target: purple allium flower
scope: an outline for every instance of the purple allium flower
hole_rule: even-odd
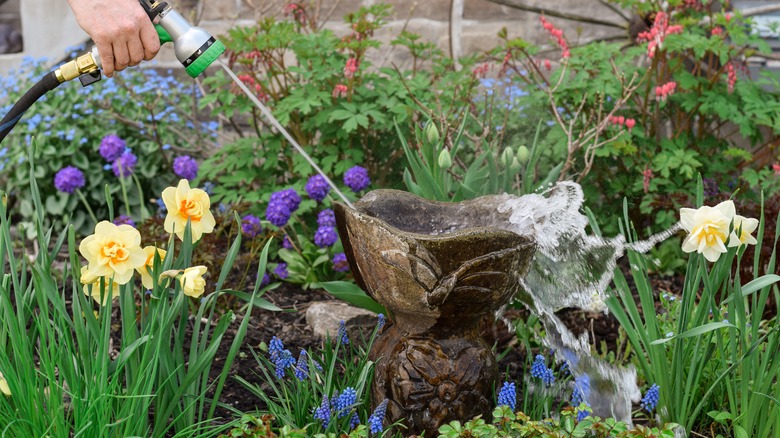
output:
[[[258,234],[262,232],[262,228],[260,219],[253,215],[247,213],[242,219],[242,234],[250,238],[255,238]]]
[[[367,169],[360,166],[354,166],[346,171],[343,178],[344,184],[354,192],[359,192],[367,188],[371,184]]]
[[[546,386],[551,386],[555,379],[554,375],[551,369],[546,366],[545,359],[543,355],[537,355],[532,365],[531,370],[531,375],[542,380]]]
[[[272,193],[270,199],[269,204],[278,202],[283,204],[291,213],[297,210],[301,202],[301,198],[293,188],[291,188]]]
[[[290,220],[291,212],[283,200],[274,200],[273,196],[266,209],[266,218],[269,222],[278,227],[282,227]]]
[[[335,212],[331,209],[324,209],[318,213],[317,224],[321,227],[327,226],[334,227],[336,226]]]
[[[318,202],[323,201],[327,196],[329,192],[330,188],[327,182],[323,176],[319,174],[316,174],[309,178],[307,183],[305,189],[310,198]]]
[[[349,345],[349,339],[346,327],[345,321],[341,320],[339,324],[338,333],[339,336],[343,345]]]
[[[331,415],[330,403],[327,396],[323,394],[321,405],[315,409],[314,414],[314,418],[321,421],[323,429],[326,429],[328,426],[330,421]]]
[[[54,184],[57,189],[62,192],[71,194],[72,193],[85,185],[85,178],[83,172],[77,168],[72,166],[68,166],[59,170],[55,175],[54,180]]]
[[[114,134],[109,134],[102,139],[99,148],[99,154],[107,161],[112,162],[121,156],[126,147],[126,142],[116,135]]]
[[[189,180],[193,180],[197,177],[198,169],[198,165],[197,161],[193,158],[189,156],[185,155],[178,157],[174,159],[173,166],[173,171],[178,177],[183,178]]]
[[[648,390],[645,394],[641,401],[640,405],[649,412],[652,412],[656,407],[659,400],[659,392],[660,388],[657,384],[653,384]]]
[[[339,253],[333,256],[332,262],[334,270],[338,272],[349,272],[349,265],[345,253]]]
[[[112,167],[114,174],[118,177],[127,177],[131,175],[134,171],[135,166],[137,163],[137,157],[131,152],[125,152],[113,162]]]
[[[382,432],[383,428],[383,423],[387,408],[388,402],[387,398],[379,404],[373,413],[372,413],[367,422],[371,433],[376,434]]]
[[[299,381],[303,381],[308,377],[309,371],[309,366],[308,361],[307,354],[305,350],[301,350],[295,368],[295,375]]]
[[[285,235],[282,241],[282,247],[285,249],[292,249],[293,247],[292,243],[289,237]]]
[[[337,414],[338,418],[342,418],[346,416],[350,411],[352,406],[356,404],[357,398],[357,393],[355,389],[351,387],[346,387],[343,392],[339,395],[334,404],[334,409]]]
[[[122,225],[124,224],[129,225],[135,227],[135,223],[131,217],[126,215],[121,215],[117,217],[116,217],[113,222],[116,225]]]
[[[516,405],[516,388],[514,382],[505,382],[499,392],[497,399],[497,404],[500,406],[504,405],[510,407],[514,412]]]
[[[314,236],[314,242],[318,247],[323,248],[332,246],[338,239],[338,235],[336,231],[333,227],[329,226],[320,226]]]
[[[279,263],[274,270],[274,274],[281,279],[285,279],[287,278],[289,274],[287,270],[287,264],[285,263]]]

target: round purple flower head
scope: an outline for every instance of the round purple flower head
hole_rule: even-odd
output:
[[[121,156],[126,147],[126,142],[116,135],[114,134],[109,134],[102,139],[99,148],[99,154],[107,161],[112,162]]]
[[[287,278],[289,274],[287,270],[287,264],[285,263],[279,263],[274,270],[274,274],[281,279],[285,279]]]
[[[346,171],[343,178],[344,184],[354,192],[359,192],[367,188],[371,184],[367,169],[360,166],[354,166]]]
[[[283,199],[273,199],[273,195],[271,200],[270,200],[265,212],[266,218],[269,222],[278,227],[283,227],[287,223],[291,216],[291,212]]]
[[[54,183],[55,187],[60,191],[66,193],[72,193],[85,185],[85,180],[83,172],[77,168],[72,166],[68,166],[61,169],[55,174]]]
[[[320,226],[314,236],[314,242],[318,247],[323,248],[331,246],[338,240],[338,235],[335,230],[332,226]]]
[[[124,224],[129,225],[135,227],[135,223],[131,217],[126,215],[121,215],[117,217],[116,217],[113,222],[116,225],[122,225]]]
[[[349,271],[349,267],[347,259],[345,253],[339,253],[333,256],[332,261],[334,270],[338,272],[345,272]]]
[[[327,196],[329,192],[330,188],[323,176],[319,174],[316,174],[310,177],[305,187],[305,191],[306,191],[310,198],[318,202],[323,201]]]
[[[252,238],[256,237],[260,233],[262,232],[262,228],[260,219],[250,214],[246,214],[242,219],[242,233],[246,236]]]
[[[270,277],[268,273],[266,273],[268,272],[264,273],[261,283],[261,287],[263,287],[269,284],[270,284]]]
[[[329,226],[334,228],[336,225],[335,212],[331,209],[325,209],[318,213],[317,224],[321,227]]]
[[[189,180],[193,180],[197,177],[198,169],[198,164],[196,160],[189,156],[184,155],[178,157],[174,159],[173,166],[173,170],[175,174],[181,178]]]
[[[301,198],[293,188],[277,191],[272,194],[269,202],[282,202],[287,208],[291,213],[297,210],[301,201]]]
[[[285,249],[292,249],[293,247],[292,243],[289,237],[285,235],[282,241],[282,247]]]
[[[113,162],[112,167],[114,174],[118,177],[127,177],[131,175],[134,171],[135,166],[137,163],[137,157],[131,152],[125,152]]]

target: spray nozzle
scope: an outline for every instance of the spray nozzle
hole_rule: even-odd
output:
[[[208,32],[203,29],[192,25],[166,2],[138,0],[155,26],[161,45],[169,42],[173,43],[174,49],[177,59],[181,62],[190,77],[197,77],[219,57],[225,50],[225,46]],[[84,87],[100,80],[101,61],[97,51],[94,47],[91,51],[63,65],[55,71],[56,78],[61,83],[79,77]]]

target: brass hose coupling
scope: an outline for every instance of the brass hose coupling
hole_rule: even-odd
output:
[[[88,52],[65,64],[55,70],[55,75],[58,81],[61,83],[77,78],[85,74],[93,73],[99,69],[96,59],[92,52]]]

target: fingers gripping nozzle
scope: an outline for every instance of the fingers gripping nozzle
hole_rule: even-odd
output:
[[[161,44],[169,42],[173,43],[175,55],[185,68],[186,72],[193,78],[198,76],[220,56],[225,50],[225,46],[204,29],[193,26],[167,3],[158,1],[138,0],[151,20],[155,25]],[[74,79],[78,77],[85,86],[100,80],[101,59],[97,50],[94,46],[91,51],[63,65],[55,71],[55,76],[60,83]]]

